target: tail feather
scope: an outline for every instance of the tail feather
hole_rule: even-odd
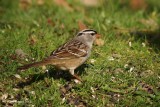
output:
[[[34,63],[28,64],[18,67],[18,70],[25,70],[31,67],[43,66],[44,65],[51,64],[46,62],[41,61],[40,62],[36,62]]]

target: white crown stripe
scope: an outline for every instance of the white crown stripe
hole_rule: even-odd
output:
[[[91,33],[89,34],[94,33],[96,33],[92,31],[88,31],[86,32],[82,32],[85,33]]]

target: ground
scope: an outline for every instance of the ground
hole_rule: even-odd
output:
[[[138,3],[137,0],[131,0],[131,2],[124,0],[112,0],[114,1],[103,0],[98,5],[96,1],[93,5],[88,6],[85,2],[80,2],[77,0],[50,0],[46,1],[42,0],[16,0],[12,1],[0,0],[0,74],[0,106],[36,106],[34,107],[45,106],[51,107],[68,106],[107,107],[120,106],[160,106],[159,99],[160,101],[160,32],[159,28],[160,18],[160,2],[155,0],[142,0],[143,2]],[[73,79],[68,72],[55,70],[53,66],[40,67],[32,68],[22,72],[17,70],[17,67],[25,64],[41,60],[50,55],[51,52],[66,41],[74,37],[74,36],[79,30],[82,24],[97,31],[101,35],[101,39],[100,43],[94,45],[91,56],[86,63],[77,69],[76,72],[82,79],[84,81],[80,84],[75,83]]]

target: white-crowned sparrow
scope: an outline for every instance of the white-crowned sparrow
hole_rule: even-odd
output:
[[[90,55],[93,43],[96,38],[96,36],[97,32],[93,30],[89,29],[85,29],[85,30],[80,31],[73,39],[67,42],[51,53],[52,54],[48,57],[39,62],[36,62],[22,66],[21,66],[17,69],[21,70],[24,70],[29,68],[32,67],[47,65],[53,65],[57,68],[63,70],[68,70],[71,74],[72,75],[77,79],[81,81],[81,80],[78,76],[74,74],[74,70],[85,62]]]

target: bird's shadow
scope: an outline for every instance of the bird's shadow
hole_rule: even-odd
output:
[[[135,36],[135,39],[138,40],[140,39],[144,41],[144,40],[148,40],[147,41],[150,47],[152,47],[154,51],[159,53],[160,47],[160,41],[159,43],[160,37],[160,31],[158,30],[154,30],[156,31],[145,31],[147,32],[141,31],[136,31],[130,32],[131,36]]]
[[[35,82],[42,80],[43,80],[47,77],[48,78],[52,78],[56,80],[56,79],[60,79],[61,78],[66,80],[67,81],[71,81],[74,77],[67,71],[57,70],[51,67],[50,67],[48,71],[44,73],[35,74],[29,75],[29,78],[25,81],[18,82],[16,85],[16,87],[23,88],[26,86],[30,85]],[[87,72],[85,72],[85,68],[86,68],[90,67],[86,64],[84,64],[82,65],[75,70],[75,74],[78,74],[79,76]]]

